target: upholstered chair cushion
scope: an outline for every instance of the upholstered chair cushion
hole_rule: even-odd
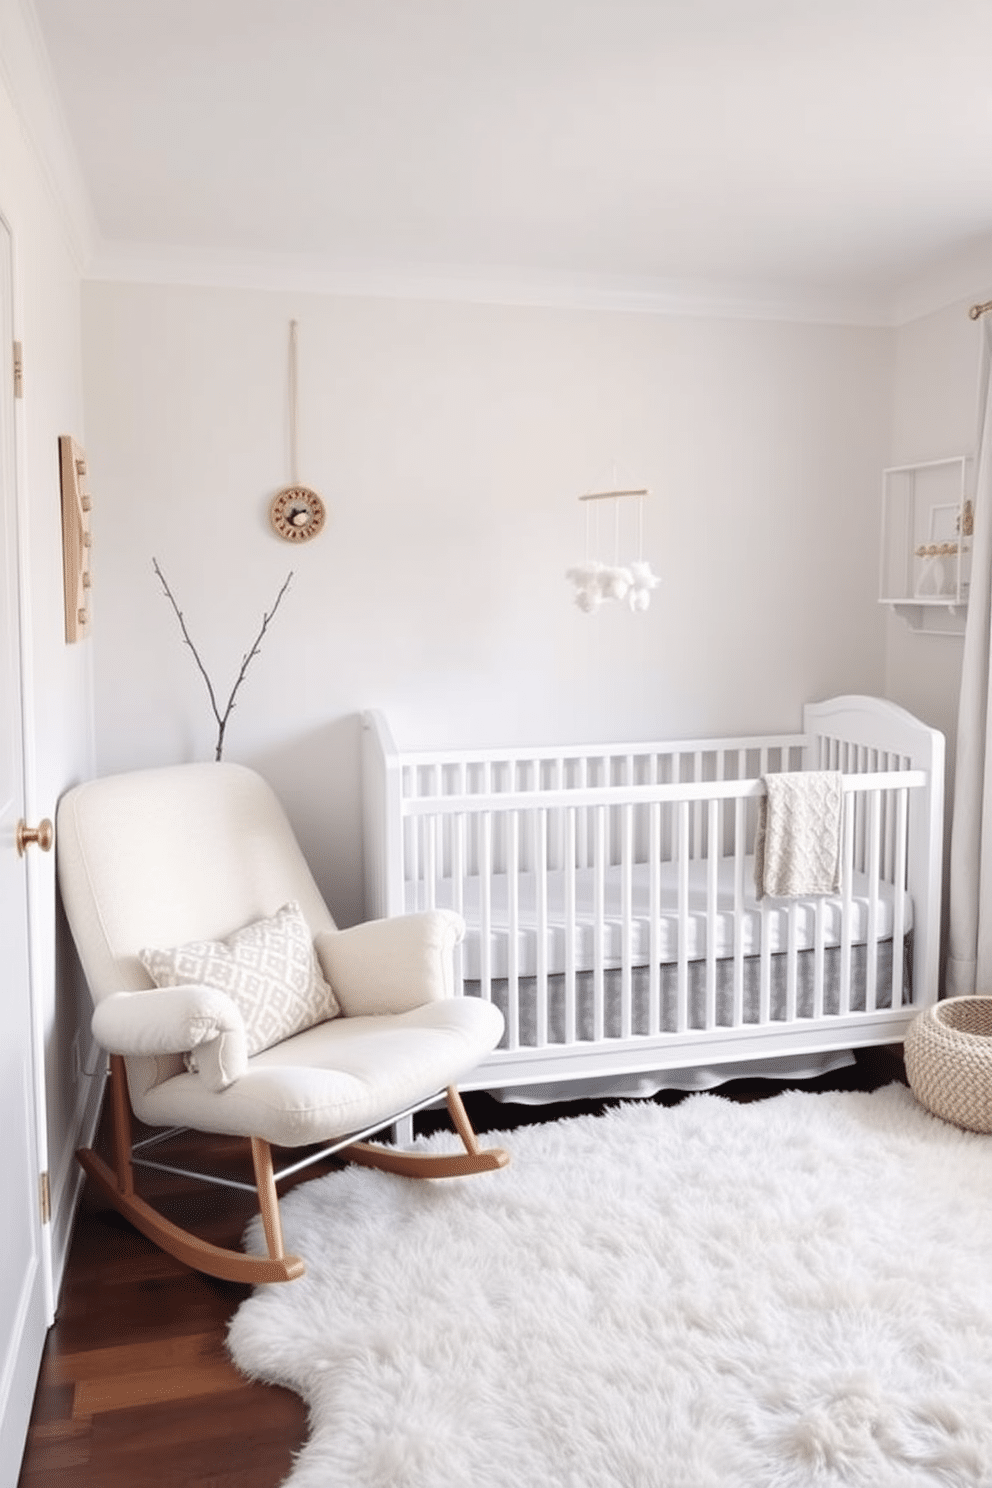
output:
[[[404,1012],[428,1002],[455,996],[452,952],[464,935],[464,920],[450,910],[434,910],[394,918],[364,922],[348,929],[318,932],[315,938],[317,955],[345,1013],[350,1016]]]
[[[156,985],[161,988],[199,985],[225,993],[241,1012],[249,1057],[297,1033],[336,1016],[341,1008],[316,959],[310,930],[298,904],[291,901],[270,917],[256,920],[221,940],[192,941],[173,948],[144,948],[139,951],[140,960]]]
[[[194,1126],[197,1130],[259,1137],[286,1148],[327,1141],[350,1132],[372,1129],[470,1073],[487,1051],[498,1043],[504,1024],[498,1007],[473,996],[426,1003],[403,1013],[340,1017],[313,1027],[252,1057],[245,1072],[219,1094],[212,1093],[201,1074],[179,1073],[148,1090],[141,1101],[139,1118],[154,1126]]]

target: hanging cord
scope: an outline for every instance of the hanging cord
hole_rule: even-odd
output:
[[[288,388],[289,396],[290,442],[290,483],[293,487],[299,485],[298,457],[298,322],[294,319],[290,323],[289,368]]]

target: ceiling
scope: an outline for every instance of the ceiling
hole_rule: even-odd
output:
[[[991,0],[139,0],[25,0],[32,4],[97,226],[92,273],[242,276],[360,286],[455,286],[455,292],[637,304],[716,303],[807,308],[833,317],[890,320],[915,303],[974,290],[976,269],[992,285],[992,21]]]

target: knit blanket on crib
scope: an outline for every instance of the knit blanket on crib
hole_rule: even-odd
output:
[[[840,890],[842,794],[842,775],[834,771],[802,771],[771,774],[764,777],[765,796],[760,800],[754,852],[755,897],[793,897],[836,893]]]

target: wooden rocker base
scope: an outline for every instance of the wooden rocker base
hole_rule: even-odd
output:
[[[306,1267],[299,1257],[285,1255],[270,1148],[268,1143],[252,1137],[251,1148],[259,1205],[269,1256],[253,1255],[213,1245],[172,1223],[135,1193],[131,1138],[131,1110],[124,1060],[120,1055],[110,1055],[110,1094],[115,1168],[110,1166],[92,1149],[80,1149],[76,1158],[103,1196],[148,1239],[185,1265],[219,1279],[253,1285],[293,1280],[303,1275]]]
[[[120,1190],[116,1174],[100,1156],[91,1149],[81,1149],[76,1154],[79,1162],[100,1193],[140,1232],[169,1255],[196,1270],[223,1280],[252,1285],[293,1280],[304,1274],[305,1266],[300,1258],[293,1256],[264,1257],[218,1247],[173,1224],[135,1193],[125,1194]]]
[[[377,1168],[403,1176],[419,1178],[440,1178],[462,1176],[499,1169],[509,1164],[509,1153],[499,1148],[481,1148],[457,1088],[453,1086],[446,1091],[447,1106],[454,1125],[466,1149],[464,1153],[415,1153],[381,1145],[359,1142],[342,1149],[340,1156],[349,1162]]]
[[[492,1148],[477,1152],[424,1154],[403,1151],[377,1144],[357,1143],[341,1150],[340,1158],[358,1165],[372,1167],[403,1176],[414,1178],[442,1178],[469,1175],[501,1168],[509,1162],[509,1155],[504,1149]]]
[[[270,1145],[257,1137],[250,1140],[261,1215],[269,1256],[253,1255],[216,1246],[173,1224],[135,1193],[131,1144],[131,1112],[123,1059],[117,1055],[111,1056],[111,1093],[115,1168],[91,1149],[79,1149],[77,1160],[100,1193],[143,1235],[181,1263],[219,1279],[252,1285],[289,1281],[304,1275],[305,1267],[301,1258],[285,1255]],[[455,1086],[446,1091],[448,1109],[465,1149],[464,1153],[414,1153],[360,1141],[339,1150],[342,1159],[411,1177],[454,1177],[498,1169],[509,1163],[509,1154],[501,1148],[482,1149]]]

